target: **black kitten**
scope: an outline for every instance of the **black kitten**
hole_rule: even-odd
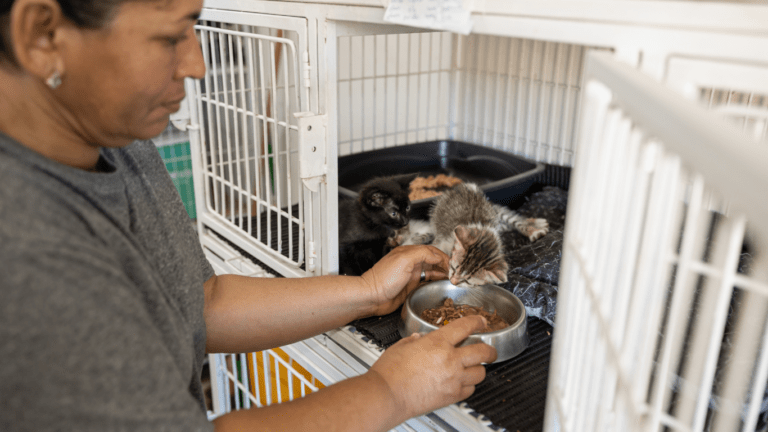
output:
[[[356,200],[339,200],[339,254],[340,274],[360,275],[369,269],[384,255],[387,239],[397,230],[407,225],[409,221],[410,202],[408,197],[410,182],[419,174],[411,174],[391,177],[378,177],[370,180],[363,185]]]

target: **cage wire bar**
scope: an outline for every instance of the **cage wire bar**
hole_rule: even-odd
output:
[[[291,181],[298,169],[298,126],[293,114],[301,111],[296,45],[292,40],[281,36],[284,31],[269,29],[270,34],[261,34],[265,29],[258,27],[205,22],[196,26],[207,69],[205,78],[195,83],[201,140],[206,212],[219,222],[245,233],[280,259],[297,266],[304,262],[304,205],[301,185]]]
[[[572,164],[574,135],[577,117],[583,58],[586,52],[592,48],[580,45],[484,35],[456,36],[457,63],[456,82],[458,97],[456,102],[457,110],[453,132],[454,139],[491,146],[538,161],[567,166]]]
[[[419,142],[449,139],[490,146],[535,160],[566,166],[572,165],[574,135],[578,113],[584,54],[593,48],[579,45],[483,35],[460,36],[447,33],[415,33],[369,36],[338,37],[338,103],[339,155]]]
[[[212,378],[219,380],[218,384],[213,387],[219,391],[213,394],[214,411],[216,416],[236,410],[267,406],[292,400],[303,397],[325,386],[318,381],[307,371],[287,355],[282,349],[277,348],[248,354],[216,354],[208,356],[212,367]]]
[[[257,406],[265,406],[302,397],[324,387],[310,372],[292,358],[281,347],[253,353],[227,354],[209,354],[208,359],[211,384],[211,410],[209,414],[209,420],[230,411]],[[256,264],[228,244],[221,242],[209,243],[203,248],[217,274],[237,274],[250,277],[273,278],[276,276]]]
[[[418,142],[444,139],[448,137],[448,103],[451,66],[451,54],[452,36],[448,33],[415,33],[383,35],[338,37],[337,81],[339,148],[339,156],[381,148]]]
[[[768,222],[762,196],[768,177],[762,167],[768,160],[767,150],[730,129],[722,120],[680,100],[629,67],[592,52],[587,68],[580,139],[569,205],[549,388],[546,429],[567,431],[594,430],[754,431],[768,378],[768,273]],[[728,196],[728,214],[713,212],[707,204],[714,195],[719,202]]]
[[[710,109],[716,110],[722,113],[744,132],[751,135],[768,146],[768,95],[755,92],[744,92],[727,89],[706,88],[701,90],[700,100]]]

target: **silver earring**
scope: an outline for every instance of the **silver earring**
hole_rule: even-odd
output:
[[[59,71],[54,71],[54,73],[46,80],[46,84],[52,89],[56,89],[57,88],[61,85],[62,81]]]

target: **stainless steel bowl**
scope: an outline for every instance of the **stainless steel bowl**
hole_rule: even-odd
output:
[[[506,328],[491,332],[470,335],[460,346],[484,342],[496,348],[498,357],[494,363],[504,361],[514,357],[524,351],[530,342],[527,332],[527,318],[525,309],[521,301],[514,295],[508,291],[495,285],[487,285],[472,288],[458,287],[445,280],[428,283],[412,292],[406,300],[402,309],[400,326],[399,330],[402,337],[406,337],[414,333],[424,334],[437,329],[438,327],[421,319],[421,315],[424,310],[440,306],[447,297],[452,298],[455,304],[466,304],[484,308],[491,313],[495,311],[510,325]]]

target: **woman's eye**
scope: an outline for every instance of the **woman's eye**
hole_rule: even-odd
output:
[[[175,46],[179,44],[181,42],[186,39],[186,35],[181,35],[183,36],[176,36],[166,37],[165,39],[167,43],[171,46]]]

